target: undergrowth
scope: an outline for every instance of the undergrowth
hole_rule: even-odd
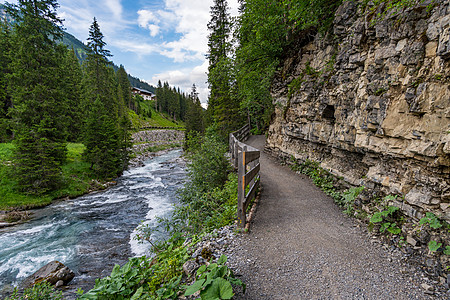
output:
[[[182,265],[191,258],[189,251],[201,238],[215,229],[234,223],[237,209],[237,176],[233,173],[229,173],[230,167],[229,163],[225,156],[227,148],[213,129],[207,130],[205,136],[193,135],[188,142],[187,156],[190,161],[187,166],[188,172],[187,181],[179,193],[180,204],[175,207],[172,216],[166,219],[159,219],[159,225],[156,229],[144,225],[140,227],[137,237],[141,242],[148,243],[154,257],[145,257],[132,258],[123,266],[115,266],[110,276],[96,280],[95,288],[87,292],[79,291],[80,299],[176,299],[184,293],[189,294],[199,291],[202,299],[231,299],[233,292],[231,283],[241,285],[240,280],[235,279],[231,271],[224,265],[227,257],[221,257],[218,262],[200,268],[197,272],[196,280],[193,285],[188,285],[189,280],[183,276]],[[153,241],[154,232],[163,229],[170,237],[165,241]]]

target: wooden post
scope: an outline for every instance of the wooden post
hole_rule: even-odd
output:
[[[237,210],[238,216],[238,222],[239,222],[238,226],[242,228],[246,227],[245,226],[245,221],[244,202],[245,192],[244,181],[245,171],[244,158],[245,156],[244,151],[240,151],[238,155],[238,188],[238,212]]]
[[[234,137],[234,162],[233,162],[235,167],[238,167],[239,163],[239,142]]]

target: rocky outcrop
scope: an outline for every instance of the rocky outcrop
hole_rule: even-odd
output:
[[[285,60],[283,67],[273,84],[272,93],[276,110],[269,131],[265,150],[282,158],[319,161],[321,166],[352,185],[358,186],[363,185],[375,193],[401,195],[393,203],[409,216],[418,220],[429,211],[450,222],[450,5],[448,1],[435,1],[435,6],[428,6],[429,1],[397,13],[392,12],[378,20],[376,16],[384,7],[379,7],[372,14],[364,13],[358,1],[344,1],[337,11],[332,33],[324,37],[317,35],[311,42],[305,42]]]
[[[21,287],[25,289],[29,288],[38,283],[44,282],[44,281],[56,286],[57,287],[61,286],[66,285],[74,278],[75,274],[67,267],[59,261],[52,261],[46,265],[41,268],[22,282]]]

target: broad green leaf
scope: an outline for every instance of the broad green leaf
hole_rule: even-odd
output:
[[[217,262],[217,264],[221,265],[227,262],[227,256],[225,255],[221,255]]]
[[[138,288],[137,290],[131,298],[130,300],[138,300],[141,296],[143,292],[143,287]]]
[[[437,243],[436,241],[432,240],[428,243],[428,247],[431,252],[436,252],[442,245],[442,243]]]
[[[192,295],[198,291],[203,288],[203,285],[205,281],[206,280],[203,279],[195,281],[192,285],[187,288],[184,295],[187,296],[188,296]]]
[[[232,287],[230,282],[222,278],[218,278],[214,281],[218,282],[219,288],[219,294],[221,299],[232,299],[233,295],[234,295]]]
[[[207,286],[204,290],[201,291],[200,295],[202,300],[215,300],[220,299],[220,293],[219,284],[217,280],[214,280],[211,285]]]
[[[199,275],[205,272],[207,268],[207,267],[206,265],[202,265],[197,271],[197,275]]]
[[[120,270],[120,265],[116,264],[113,269],[111,273],[111,277],[115,277],[119,274]]]
[[[371,217],[370,222],[373,223],[378,223],[382,221],[383,219],[381,213],[377,212],[379,213],[376,213]]]
[[[446,246],[445,250],[443,252],[444,254],[450,256],[450,246]]]

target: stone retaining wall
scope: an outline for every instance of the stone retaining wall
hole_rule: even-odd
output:
[[[357,2],[345,0],[336,13],[333,33],[324,38],[317,36],[311,41],[299,41],[300,46],[285,62],[273,85],[272,94],[276,108],[273,121],[269,129],[266,150],[274,155],[287,158],[294,157],[299,161],[312,160],[319,161],[321,166],[355,186],[364,185],[375,193],[401,195],[393,204],[398,206],[410,217],[420,219],[426,211],[430,211],[450,222],[450,6],[449,1],[436,1],[437,5],[430,11],[426,3],[373,22],[375,13],[370,16],[363,14]]]

